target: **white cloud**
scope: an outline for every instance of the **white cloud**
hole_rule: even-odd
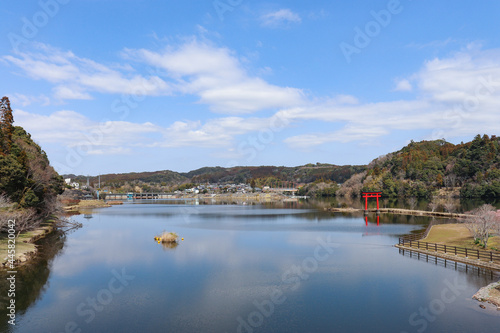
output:
[[[139,145],[146,146],[151,139],[147,136],[156,134],[159,138],[162,131],[161,128],[148,122],[140,124],[121,121],[110,121],[96,122],[74,111],[61,110],[48,115],[42,115],[26,112],[22,110],[14,110],[14,114],[15,124],[23,127],[32,135],[35,140],[45,143],[60,143],[68,147],[78,147],[84,150],[86,154],[122,154],[131,152],[130,148]]]
[[[302,20],[300,16],[289,9],[280,9],[280,10],[262,15],[260,18],[263,26],[273,27],[290,24],[291,23],[301,23]]]
[[[230,114],[243,114],[268,109],[288,107],[303,103],[305,99],[303,92],[296,88],[276,86],[268,83],[261,78],[249,76],[240,61],[233,52],[226,48],[216,47],[206,43],[193,40],[174,49],[168,48],[162,52],[155,52],[143,49],[137,50],[125,50],[126,55],[135,59],[167,70],[169,76],[177,81],[176,89],[182,93],[199,95],[201,103],[208,104],[212,111]]]
[[[175,47],[171,46],[161,51],[142,50],[124,50],[124,56],[139,63],[154,66],[161,75],[146,77],[136,73],[130,66],[123,65],[120,70],[76,57],[71,53],[42,48],[37,55],[27,54],[3,58],[24,69],[29,76],[54,82],[54,95],[61,99],[92,97],[92,92],[126,92],[139,86],[144,88],[148,94],[173,93],[198,96],[199,103],[207,104],[212,111],[226,113],[230,116],[199,121],[188,116],[164,127],[149,123],[111,122],[101,124],[73,111],[59,111],[47,116],[16,110],[14,118],[40,141],[57,142],[72,147],[89,142],[88,133],[98,136],[99,128],[106,125],[115,130],[102,133],[88,154],[127,153],[138,147],[217,147],[229,151],[238,145],[239,136],[257,132],[270,126],[273,119],[284,119],[287,128],[302,127],[302,135],[290,135],[288,131],[282,135],[289,135],[284,143],[305,149],[331,142],[368,142],[396,131],[425,131],[430,138],[446,138],[483,133],[497,133],[500,117],[500,49],[485,50],[472,46],[447,57],[437,58],[425,62],[419,71],[396,81],[396,91],[411,91],[415,97],[406,99],[372,103],[360,101],[356,96],[340,94],[330,98],[307,98],[301,89],[274,85],[258,77],[250,76],[239,56],[229,49],[192,39]],[[275,115],[262,117],[247,115],[261,110],[270,110]],[[314,126],[329,124],[336,130],[316,132]],[[19,94],[16,99],[27,105],[36,99]],[[155,85],[156,79],[166,85]]]
[[[348,126],[336,132],[326,133],[309,134],[290,137],[285,140],[285,143],[298,148],[306,148],[333,142],[339,142],[344,143],[354,141],[361,141],[366,142],[375,138],[388,134],[388,130],[381,127],[372,127],[368,129],[364,127],[352,127]]]
[[[231,117],[212,119],[203,124],[199,122],[178,121],[165,130],[165,140],[157,145],[165,147],[178,147],[185,146],[208,147],[227,147],[234,146],[234,141],[236,136],[258,131],[262,129],[271,127],[276,121],[275,117],[267,118],[253,118]]]
[[[53,89],[54,95],[54,97],[58,99],[58,100],[77,99],[84,100],[88,100],[93,99],[91,95],[85,92],[83,92],[81,88],[77,86],[75,86],[71,88],[67,86],[58,86]]]
[[[54,97],[59,100],[78,99],[91,99],[94,92],[113,94],[128,94],[140,96],[151,96],[168,95],[175,93],[194,95],[199,96],[199,102],[208,105],[211,111],[230,114],[243,114],[264,110],[294,106],[303,102],[305,98],[302,90],[290,87],[282,87],[271,84],[258,77],[253,77],[248,74],[239,58],[229,49],[191,39],[176,47],[170,46],[161,52],[157,52],[145,49],[135,50],[126,49],[123,53],[124,57],[138,61],[141,67],[145,64],[155,67],[154,73],[146,75],[134,71],[130,64],[122,64],[111,67],[103,65],[88,59],[78,57],[71,52],[65,52],[43,44],[35,43],[35,52],[4,56],[5,61],[20,68],[33,79],[47,81],[53,84]]]
[[[171,89],[167,83],[155,75],[146,76],[130,73],[125,74],[117,70],[88,59],[78,57],[69,51],[65,52],[41,43],[34,43],[34,52],[20,52],[14,56],[10,55],[2,57],[7,62],[20,68],[29,76],[36,80],[45,80],[55,85],[54,91],[57,98],[64,99],[91,99],[90,92],[110,93],[114,94],[153,95],[165,95],[170,93]],[[133,71],[129,66],[117,66],[125,72]]]
[[[43,94],[41,94],[37,96],[31,96],[18,93],[13,93],[15,94],[9,94],[9,98],[10,100],[12,105],[19,105],[23,107],[30,106],[28,105],[35,104],[39,104],[45,106],[50,105],[50,98],[46,96]]]
[[[449,38],[445,40],[437,40],[426,43],[414,43],[414,42],[409,44],[408,47],[420,49],[429,48],[442,48],[447,46],[450,44],[457,43],[458,41],[454,39],[450,38]]]
[[[328,133],[311,133],[290,137],[284,142],[296,147],[307,148],[331,142],[367,141],[390,133],[395,130],[427,130],[429,139],[447,138],[482,133],[497,133],[500,119],[500,49],[483,51],[474,47],[469,47],[447,58],[436,58],[425,63],[420,71],[398,82],[399,89],[404,91],[412,88],[410,80],[414,82],[414,89],[417,94],[415,99],[372,103],[357,103],[353,96],[351,104],[348,97],[337,98],[305,106],[280,111],[281,116],[287,118],[290,122],[314,120],[345,126],[340,130]]]
[[[16,109],[14,113],[15,124],[23,127],[32,134],[34,139],[43,143],[59,143],[70,148],[78,148],[84,150],[84,154],[95,155],[130,154],[134,149],[144,147],[162,147],[166,148],[181,147],[203,147],[207,148],[222,147],[226,148],[234,145],[237,136],[282,124],[275,116],[268,118],[257,118],[227,117],[211,119],[203,123],[199,121],[176,121],[166,128],[149,123],[136,123],[121,121],[110,121],[96,122],[77,112],[66,110],[57,111],[49,115],[36,114]]]
[[[396,86],[394,90],[396,91],[400,91],[409,92],[413,90],[413,89],[412,85],[409,80],[405,79],[404,79],[396,82]]]

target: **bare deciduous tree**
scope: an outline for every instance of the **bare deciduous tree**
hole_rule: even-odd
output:
[[[479,240],[486,249],[488,240],[491,233],[499,231],[500,223],[500,218],[496,213],[496,209],[491,205],[487,204],[475,209],[472,213],[473,216],[468,218],[465,222],[465,224],[469,231],[472,233],[475,240]]]
[[[3,194],[0,194],[0,209],[4,209],[8,208],[12,206],[12,202],[10,200],[7,195]]]
[[[456,181],[457,178],[455,174],[450,174],[445,177],[445,186],[447,187],[451,187],[451,188],[455,187]]]
[[[37,216],[35,209],[31,208],[30,209],[14,210],[4,211],[0,212],[0,232],[6,232],[8,228],[8,224],[7,221],[11,220],[15,221],[15,228],[16,233],[20,233],[38,226],[41,221]]]
[[[456,206],[453,202],[449,201],[444,204],[444,206],[445,210],[450,213],[454,213],[456,210]]]
[[[352,177],[345,182],[337,192],[337,195],[341,196],[350,197],[359,197],[361,193],[361,190],[363,186],[363,179],[366,175],[366,171],[361,173],[353,175]]]
[[[416,208],[418,200],[414,197],[410,197],[412,198],[409,198],[408,203],[411,210],[414,210]]]
[[[439,203],[435,200],[434,199],[428,204],[429,210],[430,208],[433,213],[439,206]]]

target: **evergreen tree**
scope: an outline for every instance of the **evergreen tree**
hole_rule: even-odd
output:
[[[14,121],[10,104],[8,97],[2,97],[0,104],[0,119],[1,137],[3,145],[1,147],[3,155],[9,153],[12,144],[13,124]]]

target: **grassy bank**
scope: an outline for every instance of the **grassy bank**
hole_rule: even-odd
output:
[[[16,264],[24,263],[36,254],[37,249],[34,243],[38,240],[46,236],[54,231],[54,225],[55,221],[51,220],[44,223],[39,227],[33,230],[22,233],[16,238],[15,249],[15,258]],[[8,259],[8,241],[7,234],[2,234],[0,237],[0,262],[4,268],[6,264]]]
[[[473,236],[464,224],[459,223],[457,224],[444,224],[432,226],[427,237],[421,240],[422,241],[430,243],[446,244],[446,245],[469,248],[476,249],[483,249],[483,248],[474,243]],[[494,236],[489,239],[488,246],[485,250],[496,251],[500,250],[500,236]]]
[[[82,200],[77,203],[76,204],[64,207],[65,212],[78,212],[82,209],[103,208],[107,207],[111,207],[111,205],[107,203],[102,200]]]

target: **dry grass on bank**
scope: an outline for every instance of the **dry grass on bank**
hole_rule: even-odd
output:
[[[75,205],[63,207],[65,211],[78,211],[81,209],[102,208],[106,207],[110,207],[112,206],[102,200],[81,200]]]
[[[444,224],[432,226],[428,236],[424,239],[422,241],[430,243],[446,244],[446,245],[469,248],[479,249],[483,249],[483,248],[475,244],[472,235],[465,225],[461,223],[455,224]],[[493,236],[488,241],[488,246],[486,250],[496,250],[500,249],[500,236]]]
[[[51,233],[54,229],[52,222],[45,222],[39,227],[33,230],[28,231],[21,233],[18,236],[16,233],[15,246],[15,259],[18,263],[26,262],[31,256],[35,254],[37,250],[34,242],[39,239]],[[8,255],[8,247],[9,243],[7,234],[2,234],[0,237],[0,263],[3,265],[7,263]]]
[[[177,243],[178,241],[179,236],[174,232],[164,232],[160,235],[155,237],[154,239],[159,243]]]

